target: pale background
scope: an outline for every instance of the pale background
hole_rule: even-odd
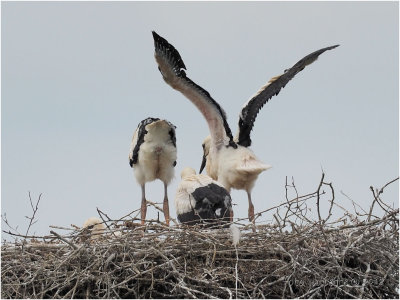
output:
[[[285,177],[290,181],[293,175],[300,196],[317,190],[323,168],[327,182],[333,182],[337,201],[352,211],[351,201],[340,192],[367,208],[373,199],[369,186],[380,187],[398,176],[399,156],[399,68],[399,2],[248,2],[191,3],[187,2],[66,2],[2,2],[1,40],[2,44],[2,122],[1,211],[21,233],[25,233],[31,211],[28,195],[29,190],[34,201],[43,192],[35,226],[29,233],[40,235],[49,233],[49,225],[67,226],[71,224],[82,225],[86,218],[97,215],[96,206],[113,218],[118,218],[140,207],[140,191],[128,162],[128,153],[132,135],[138,123],[148,116],[166,118],[177,126],[178,163],[174,180],[169,188],[171,216],[175,217],[174,197],[182,168],[191,166],[198,170],[202,156],[201,142],[208,133],[208,128],[202,116],[189,101],[164,83],[155,63],[152,29],[164,37],[179,50],[188,69],[188,76],[208,91],[226,111],[232,131],[236,133],[239,109],[270,77],[277,75],[314,50],[336,44],[341,46],[325,53],[313,64],[296,76],[279,94],[266,104],[258,116],[252,135],[254,151],[260,159],[274,167],[261,175],[253,191],[253,197],[256,211],[261,211],[285,201]],[[247,199],[244,191],[233,191],[235,217],[247,217]],[[148,199],[161,203],[163,196],[162,182],[157,181],[147,185]],[[389,205],[398,206],[398,182],[387,188],[382,196]],[[273,222],[272,215],[263,215],[260,222]],[[148,208],[149,218],[158,216],[154,208]]]

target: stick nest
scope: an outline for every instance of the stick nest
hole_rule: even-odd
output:
[[[3,243],[1,268],[2,298],[312,298],[398,298],[399,276],[399,254],[398,209],[386,209],[382,217],[374,217],[372,210],[360,221],[360,216],[347,213],[337,221],[329,222],[328,218],[322,219],[320,213],[318,219],[313,221],[305,215],[304,204],[311,199],[319,205],[319,199],[322,195],[323,179],[317,192],[290,200],[275,207],[274,222],[257,222],[255,227],[248,223],[244,225],[237,221],[236,225],[241,231],[240,243],[236,246],[232,245],[230,228],[207,229],[174,225],[168,227],[160,222],[151,222],[144,226],[138,226],[130,216],[119,220],[103,220],[108,229],[96,237],[89,228],[83,229],[75,228],[67,234],[61,235],[53,231],[51,235],[43,237],[26,237],[13,243]],[[378,203],[379,198],[374,197],[374,203]],[[333,206],[333,197],[329,201]]]

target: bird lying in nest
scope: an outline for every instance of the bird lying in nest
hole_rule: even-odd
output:
[[[175,205],[177,217],[179,222],[188,225],[202,224],[207,227],[222,225],[229,223],[231,221],[232,203],[230,195],[226,189],[219,183],[208,176],[201,174],[197,175],[194,169],[187,167],[181,173],[181,177],[182,179],[178,187],[175,198]]]

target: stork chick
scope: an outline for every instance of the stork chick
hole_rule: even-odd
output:
[[[141,207],[141,224],[143,225],[146,219],[147,203],[145,193],[145,183],[160,179],[164,184],[164,190],[163,211],[165,218],[166,224],[169,225],[169,208],[167,190],[168,185],[174,177],[174,168],[176,164],[177,156],[175,126],[166,120],[161,120],[158,118],[148,118],[140,122],[134,133],[129,154],[129,159],[130,165],[134,170],[134,174],[137,181],[141,187],[142,192]]]
[[[248,148],[251,144],[250,134],[258,113],[267,101],[279,93],[294,76],[316,60],[324,52],[335,48],[340,45],[329,46],[316,51],[306,56],[290,68],[285,70],[283,74],[271,78],[242,108],[239,119],[239,131],[234,139],[227,121],[225,112],[209,93],[186,76],[186,67],[178,51],[166,40],[153,31],[153,35],[155,47],[155,59],[165,82],[188,98],[198,109],[202,113],[208,124],[210,135],[203,145],[204,156],[200,174],[205,165],[208,175],[222,184],[229,192],[231,188],[247,190],[249,205],[248,216],[250,220],[254,222],[254,208],[251,197],[251,191],[259,174],[271,167],[258,160],[252,151]]]
[[[84,229],[88,228],[87,229],[90,234],[90,240],[93,241],[100,238],[104,232],[106,227],[105,226],[103,221],[96,217],[89,217],[84,223],[82,227]]]
[[[180,223],[183,223],[188,225],[203,224],[206,226],[211,226],[220,225],[229,222],[232,209],[231,198],[227,190],[219,183],[208,176],[201,174],[197,175],[194,169],[187,167],[181,173],[182,180],[178,187],[175,199],[175,205],[177,217]]]

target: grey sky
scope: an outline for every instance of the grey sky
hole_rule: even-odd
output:
[[[252,148],[259,158],[274,167],[260,176],[253,191],[255,211],[264,210],[285,200],[285,177],[294,178],[299,194],[316,191],[321,175],[321,168],[326,172],[326,180],[333,183],[338,201],[352,210],[351,203],[340,191],[362,205],[367,205],[373,199],[369,186],[379,187],[398,176],[399,118],[399,15],[398,2],[162,2],[2,2],[2,194],[2,213],[6,213],[11,225],[18,225],[23,233],[28,223],[24,216],[31,215],[28,194],[30,190],[34,200],[43,192],[37,221],[31,233],[47,234],[49,225],[68,226],[72,224],[81,225],[89,216],[96,216],[96,206],[113,218],[119,218],[140,206],[140,191],[128,162],[128,153],[132,135],[139,121],[149,116],[165,118],[177,126],[178,163],[174,180],[169,188],[171,216],[175,217],[173,201],[181,170],[187,165],[199,169],[202,156],[201,142],[209,132],[205,120],[189,101],[164,83],[155,63],[152,29],[164,37],[179,50],[187,67],[188,76],[208,91],[226,111],[232,131],[236,133],[239,109],[271,77],[278,74],[312,51],[331,45],[340,44],[339,48],[325,53],[313,64],[300,73],[275,97],[270,100],[259,114],[252,135]],[[235,217],[247,217],[247,199],[244,191],[233,191]],[[162,183],[157,181],[147,185],[148,199],[161,203],[163,195]],[[386,190],[382,198],[398,206],[398,182]],[[148,217],[156,216],[155,208],[149,208]],[[271,216],[263,216],[262,222],[271,222]]]

